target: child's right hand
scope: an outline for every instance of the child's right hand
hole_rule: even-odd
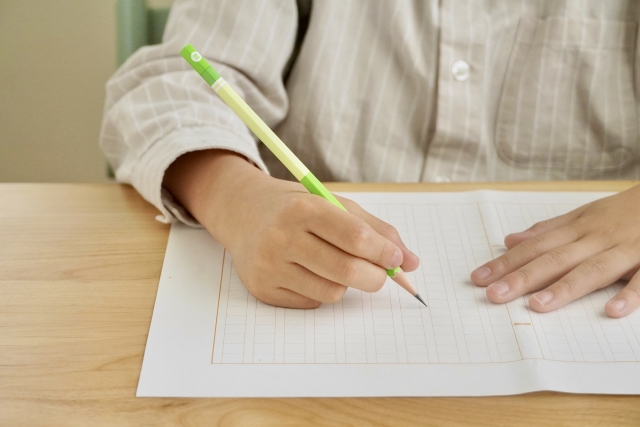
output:
[[[297,308],[316,308],[323,302],[333,303],[339,300],[348,287],[374,293],[384,285],[386,278],[385,268],[394,268],[400,265],[407,271],[414,271],[419,263],[418,258],[408,250],[393,227],[366,212],[354,202],[343,198],[338,198],[348,212],[343,211],[322,198],[308,193],[301,184],[269,177],[241,157],[225,151],[212,150],[192,153],[183,156],[171,165],[165,176],[164,184],[169,190],[211,234],[226,247],[232,256],[236,270],[246,287],[257,299],[272,305]]]

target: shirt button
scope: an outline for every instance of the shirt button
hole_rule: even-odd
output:
[[[463,60],[459,60],[454,63],[452,67],[452,73],[455,80],[460,81],[466,81],[470,76],[470,67],[467,62]]]
[[[438,175],[434,178],[434,182],[439,183],[446,183],[451,182],[451,179],[449,177],[445,176]]]

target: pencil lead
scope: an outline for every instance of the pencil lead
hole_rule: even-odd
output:
[[[420,295],[416,293],[416,294],[413,296],[417,299],[426,307],[428,307],[426,303],[423,300]]]

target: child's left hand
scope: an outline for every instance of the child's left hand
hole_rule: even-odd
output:
[[[480,286],[487,286],[487,298],[496,303],[508,302],[529,292],[541,290],[531,296],[529,302],[532,309],[539,312],[552,311],[595,290],[605,287],[620,279],[630,280],[624,289],[606,304],[605,311],[611,317],[622,317],[634,311],[640,304],[640,200],[640,185],[623,192],[586,205],[564,215],[538,223],[527,230],[506,236],[505,245],[509,250],[503,255],[474,270],[471,275],[472,282]]]

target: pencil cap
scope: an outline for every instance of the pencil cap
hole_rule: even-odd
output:
[[[188,44],[181,50],[180,54],[204,79],[209,85],[212,85],[221,77],[211,66],[201,54],[190,44]]]

